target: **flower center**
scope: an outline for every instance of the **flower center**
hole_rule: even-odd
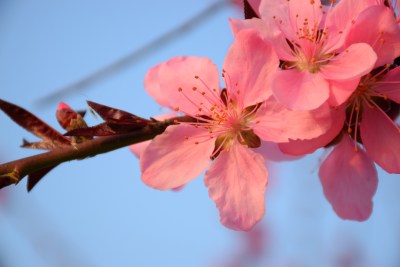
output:
[[[388,115],[392,120],[396,119],[400,113],[400,105],[390,99],[376,87],[377,84],[382,83],[382,80],[385,76],[392,66],[389,63],[388,65],[374,69],[372,72],[362,77],[360,82],[357,88],[349,98],[346,103],[346,117],[345,124],[341,133],[329,144],[327,146],[333,145],[341,139],[342,134],[347,133],[354,140],[356,152],[358,149],[357,143],[362,144],[361,137],[359,131],[360,122],[362,121],[362,117],[363,109],[368,108],[378,108]]]
[[[273,17],[275,20],[278,27],[286,37],[286,41],[290,48],[290,53],[296,59],[293,61],[286,61],[281,65],[283,69],[290,69],[295,68],[301,71],[306,71],[312,73],[316,73],[320,71],[322,66],[328,64],[331,59],[337,55],[329,41],[329,29],[326,27],[325,22],[336,1],[331,1],[331,5],[327,11],[324,10],[322,5],[316,7],[315,1],[310,0],[309,4],[312,5],[314,10],[312,18],[302,18],[296,13],[297,11],[289,8],[289,25],[283,25],[283,20],[274,16]],[[342,30],[337,33],[342,35]],[[291,0],[287,0],[289,4]],[[290,14],[296,14],[293,16]]]
[[[215,158],[224,149],[228,150],[235,140],[244,145],[251,147],[259,147],[261,143],[260,138],[254,134],[250,123],[253,119],[256,112],[260,105],[259,104],[244,108],[241,103],[240,92],[237,88],[238,84],[233,84],[230,79],[226,80],[223,74],[226,84],[231,87],[229,92],[224,88],[218,97],[215,93],[214,89],[212,90],[205,84],[199,76],[195,76],[195,79],[199,79],[208,90],[214,92],[212,97],[203,92],[195,97],[188,95],[184,89],[180,88],[177,90],[186,97],[190,103],[194,105],[198,113],[189,112],[184,110],[176,109],[181,111],[192,117],[191,121],[181,123],[189,124],[197,128],[201,127],[207,129],[204,135],[200,137],[200,141],[198,137],[193,141],[197,144],[215,139],[215,148],[211,158]],[[192,93],[198,89],[189,91]],[[190,137],[185,138],[189,139]]]

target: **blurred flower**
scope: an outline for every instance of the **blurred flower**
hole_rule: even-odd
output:
[[[217,67],[208,58],[187,57],[176,57],[151,69],[146,77],[146,89],[159,103],[189,116],[187,121],[168,127],[164,133],[154,138],[141,155],[140,160],[143,182],[156,189],[165,190],[182,186],[202,173],[209,164],[210,158],[215,160],[205,175],[205,183],[209,190],[209,195],[215,202],[219,210],[222,224],[236,230],[250,230],[264,215],[264,196],[268,175],[263,156],[251,150],[260,146],[261,140],[276,142],[287,142],[291,139],[313,138],[322,134],[331,126],[329,109],[326,105],[316,112],[294,112],[286,109],[271,96],[270,82],[280,62],[271,47],[254,31],[244,31],[238,34],[225,59],[223,75],[227,89],[220,90]]]

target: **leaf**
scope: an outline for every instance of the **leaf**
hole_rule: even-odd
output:
[[[60,102],[56,112],[56,117],[59,123],[64,129],[68,131],[76,128],[80,128],[87,127],[87,125],[80,113],[75,111],[66,104],[62,102]]]
[[[80,128],[74,129],[65,133],[65,136],[79,136],[86,137],[103,136],[107,136],[124,134],[132,132],[136,130],[142,129],[144,126],[142,125],[138,125],[130,123],[112,123],[106,122],[95,126],[84,128]]]
[[[27,191],[30,192],[37,183],[47,174],[53,169],[59,165],[57,164],[58,165],[51,166],[37,171],[29,174],[28,176],[27,185]]]
[[[22,127],[45,141],[51,141],[55,143],[70,144],[70,140],[44,122],[28,111],[18,106],[0,99],[0,109],[4,112],[15,122]]]
[[[135,115],[122,110],[110,107],[93,102],[89,101],[87,101],[88,105],[94,110],[107,122],[111,122],[115,124],[121,123],[128,124],[128,123],[133,124],[146,126],[149,121],[149,120],[139,117]]]
[[[243,1],[244,3],[244,15],[245,19],[260,18],[256,12],[254,10],[248,1],[249,0],[245,0]]]
[[[84,128],[79,128],[69,131],[64,135],[69,136],[81,136],[86,137],[101,136],[105,136],[116,135],[120,133],[118,133],[109,127],[107,123],[102,123],[100,124],[95,126]]]
[[[28,142],[27,140],[23,139],[23,144],[20,146],[23,148],[42,149],[43,150],[51,150],[55,148],[66,147],[70,146],[69,145],[62,143],[64,144],[54,143],[54,142],[49,140],[37,142]]]

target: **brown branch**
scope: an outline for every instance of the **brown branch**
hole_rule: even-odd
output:
[[[133,144],[142,142],[153,138],[157,135],[162,133],[168,126],[174,124],[175,120],[184,121],[188,119],[185,117],[178,117],[161,122],[157,121],[150,122],[146,127],[131,133],[97,138],[70,147],[56,148],[48,152],[24,158],[6,163],[0,165],[0,188],[13,184],[17,184],[23,178],[29,174],[39,170],[53,166],[68,161],[90,157],[100,154],[105,153]]]

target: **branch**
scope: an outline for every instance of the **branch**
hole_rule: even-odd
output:
[[[163,133],[168,126],[174,124],[177,120],[182,121],[186,120],[186,117],[179,117],[160,122],[158,121],[153,121],[143,128],[132,133],[110,136],[96,138],[73,146],[57,148],[48,152],[24,158],[3,164],[0,165],[0,189],[6,186],[19,183],[23,178],[29,174],[39,170],[63,163],[63,162],[90,157],[100,154],[109,152],[120,148],[152,139],[157,135]]]

